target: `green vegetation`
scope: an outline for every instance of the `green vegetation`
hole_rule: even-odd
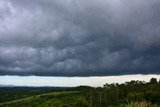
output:
[[[82,94],[82,93],[75,91],[69,91],[65,92],[57,92],[49,93],[38,95],[35,96],[13,101],[0,104],[0,107],[89,107],[90,105],[86,100]],[[82,105],[80,106],[77,105]]]
[[[21,99],[33,96],[46,93],[52,92],[54,91],[48,90],[26,90],[28,91],[24,90],[21,90],[17,91],[19,90],[14,90],[14,87],[13,90],[4,90],[4,89],[0,91],[0,95],[1,97],[0,98],[0,102],[8,102],[9,101]]]
[[[97,88],[86,86],[81,86],[73,88],[70,88],[65,91],[62,91],[56,92],[53,90],[35,90],[23,91],[25,90],[19,91],[0,91],[1,98],[0,99],[0,107],[160,107],[160,82],[158,82],[156,78],[152,78],[149,82],[141,81],[132,81],[120,84],[117,83],[109,84],[106,83],[103,87],[97,87]]]

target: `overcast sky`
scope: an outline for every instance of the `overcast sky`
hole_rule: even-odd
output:
[[[0,87],[6,85],[23,86],[50,86],[67,87],[78,86],[82,85],[86,85],[96,87],[100,86],[101,88],[104,84],[109,83],[123,83],[128,82],[132,80],[137,80],[149,82],[152,77],[157,78],[157,82],[158,81],[160,80],[160,75],[125,75],[121,76],[104,76],[86,77],[57,77],[39,76],[0,76]]]
[[[31,75],[40,76],[70,76],[68,77],[77,76],[100,76],[117,75],[140,74],[160,74],[160,0],[0,0],[0,75],[10,75],[27,76]]]

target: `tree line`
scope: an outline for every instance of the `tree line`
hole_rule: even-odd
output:
[[[125,105],[136,104],[140,104],[144,101],[146,103],[147,107],[152,107],[153,105],[157,105],[153,107],[160,107],[160,81],[159,81],[155,78],[151,78],[149,82],[136,80],[132,80],[132,81],[119,84],[117,83],[108,84],[108,83],[104,84],[103,87],[99,87],[81,86],[69,88],[59,88],[55,90],[51,88],[47,88],[41,87],[34,89],[33,88],[29,89],[24,87],[12,87],[0,88],[0,106],[5,107],[13,107],[14,104],[16,106],[14,107],[20,106],[29,107],[27,106],[36,107],[47,107],[52,107],[50,106],[57,107],[125,107],[127,106]],[[22,101],[6,104],[4,102],[16,100],[21,99],[27,98],[29,97],[31,98],[23,101]],[[59,93],[58,95],[55,93]]]
[[[86,100],[91,103],[92,107],[106,107],[109,105],[116,105],[133,103],[146,102],[150,104],[155,104],[160,105],[160,81],[159,81],[155,78],[151,78],[149,82],[141,81],[137,80],[133,80],[129,82],[121,83],[123,84],[114,83],[110,84],[106,83],[103,87],[97,87],[97,88],[86,86],[81,86],[74,88],[77,90],[81,90],[84,92]]]

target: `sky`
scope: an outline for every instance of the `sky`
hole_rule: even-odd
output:
[[[139,74],[160,74],[160,4],[160,0],[0,0],[0,79],[8,75],[7,78],[12,78],[9,76],[19,76],[16,78],[23,76],[28,77],[34,76],[41,77],[79,77],[102,76],[134,75]]]
[[[112,76],[107,76],[83,77],[57,77],[39,76],[11,76],[5,75],[7,76],[1,76],[0,79],[0,87],[3,86],[8,86],[12,85],[17,86],[48,86],[65,87],[73,87],[77,86],[84,85],[95,87],[101,87],[107,83],[109,84],[114,83],[119,83],[119,84],[131,81],[132,80],[137,80],[149,82],[152,77],[156,78],[158,82],[160,79],[160,75],[142,75],[138,74],[140,75],[130,75]]]

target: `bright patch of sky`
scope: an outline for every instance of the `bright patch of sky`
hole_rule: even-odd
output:
[[[30,76],[0,76],[0,84],[3,85],[8,85],[27,86],[74,86],[85,85],[97,87],[98,86],[102,86],[106,83],[123,83],[127,81],[136,80],[146,81],[148,82],[152,77],[157,78],[158,81],[160,79],[160,75],[124,75],[122,76],[109,76],[97,77],[99,76],[93,77],[54,77]]]

